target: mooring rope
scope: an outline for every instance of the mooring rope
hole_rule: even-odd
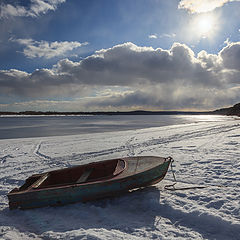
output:
[[[174,159],[170,156],[166,158],[169,160],[170,160],[170,166],[174,181],[174,183],[173,184],[165,185],[164,188],[166,190],[174,191],[179,190],[183,190],[198,189],[206,188],[209,186],[196,186],[188,187],[176,188],[175,186],[177,183],[175,172],[173,169],[173,165]]]

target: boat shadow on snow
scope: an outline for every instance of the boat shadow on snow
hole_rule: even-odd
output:
[[[44,235],[48,232],[64,232],[77,230],[98,229],[117,230],[128,233],[134,232],[138,228],[157,229],[154,225],[157,212],[155,211],[160,202],[160,190],[154,186],[150,186],[144,188],[136,189],[130,192],[123,193],[120,195],[106,198],[85,203],[78,203],[61,206],[39,208],[27,210],[17,210],[11,211],[5,209],[3,214],[8,216],[9,221],[6,225],[10,224],[21,232],[23,231],[30,232],[40,235]]]
[[[63,234],[69,231],[80,231],[81,234],[86,234],[87,230],[101,231],[108,230],[106,231],[117,230],[129,234],[133,234],[140,229],[145,229],[145,231],[160,231],[164,227],[163,222],[167,221],[178,228],[184,227],[198,233],[202,236],[209,239],[228,239],[229,236],[233,239],[240,234],[239,224],[233,224],[209,213],[201,214],[197,211],[189,212],[184,212],[180,209],[176,209],[166,201],[165,193],[160,190],[160,185],[157,185],[133,190],[114,197],[110,197],[85,203],[78,203],[61,206],[39,208],[27,210],[16,210],[10,211],[6,208],[0,214],[0,216],[4,215],[4,223],[0,221],[2,226],[13,227],[19,230],[19,232],[32,233],[48,238],[49,234],[53,232]],[[161,198],[161,194],[165,195]]]

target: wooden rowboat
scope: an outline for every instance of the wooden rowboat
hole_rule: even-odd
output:
[[[9,205],[10,210],[18,208],[24,209],[48,206],[53,206],[77,202],[80,201],[84,202],[118,194],[129,190],[154,184],[162,180],[166,174],[172,158],[168,158],[149,156],[141,156],[139,157],[129,157],[96,162],[69,168],[33,175],[26,180],[24,184],[20,188],[16,188],[8,193]]]

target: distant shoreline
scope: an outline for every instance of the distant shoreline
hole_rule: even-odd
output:
[[[106,111],[88,112],[66,112],[46,111],[47,112],[39,111],[33,111],[11,112],[0,112],[0,116],[8,115],[10,116],[14,115],[19,116],[30,116],[28,115],[35,116],[57,116],[59,115],[64,116],[68,115],[72,116],[83,115],[223,115],[236,116],[240,116],[240,103],[238,103],[231,107],[227,108],[218,109],[213,111],[182,111],[146,111],[142,110],[130,111],[112,111],[104,112]]]
[[[177,111],[128,111],[123,111],[100,112],[102,111],[96,112],[51,112],[31,111],[25,111],[23,112],[0,112],[0,115],[5,116],[3,115],[15,116],[13,115],[20,116],[68,116],[87,115],[206,115],[215,114],[211,111],[207,112],[197,112]]]

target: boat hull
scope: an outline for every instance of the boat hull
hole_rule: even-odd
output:
[[[98,181],[89,183],[81,184],[74,184],[52,188],[37,189],[33,191],[13,192],[8,194],[9,204],[10,209],[20,208],[22,209],[35,208],[47,206],[52,206],[61,205],[78,202],[85,202],[119,194],[135,188],[143,187],[157,183],[163,179],[167,172],[171,160],[161,158],[161,164],[152,164],[147,170],[146,168],[140,169],[143,164],[147,165],[146,159],[140,157],[136,158],[124,158],[128,166],[127,170],[122,174],[112,179],[105,181]],[[152,162],[153,162],[152,156],[150,157]]]

